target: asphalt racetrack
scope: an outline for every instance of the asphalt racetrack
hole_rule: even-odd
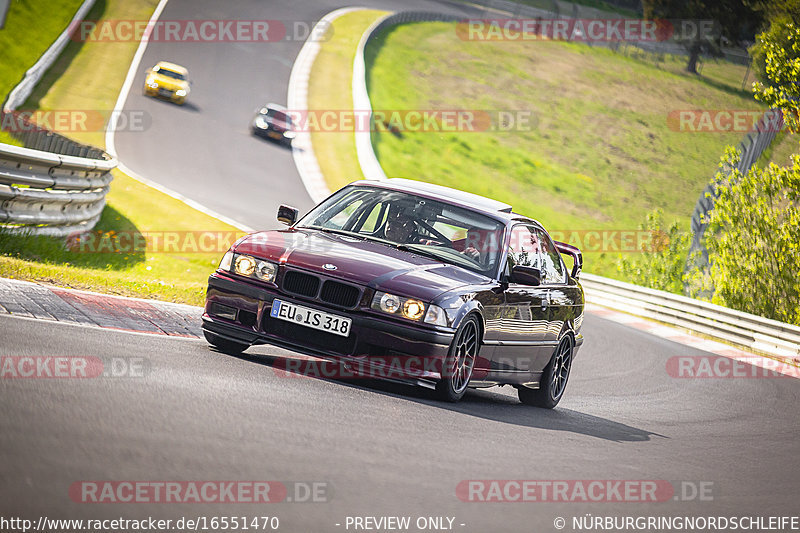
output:
[[[553,412],[521,405],[510,387],[469,392],[459,404],[437,402],[430,391],[387,382],[310,378],[279,369],[297,354],[269,347],[252,348],[237,358],[212,351],[204,341],[147,335],[0,316],[0,353],[5,356],[80,356],[120,360],[143,371],[93,379],[0,379],[0,517],[87,519],[116,518],[279,517],[279,532],[356,531],[354,517],[407,516],[416,527],[418,517],[452,517],[451,530],[469,532],[556,532],[559,516],[566,520],[564,531],[573,531],[573,516],[776,516],[797,514],[800,489],[800,381],[792,378],[681,379],[666,371],[670,357],[704,355],[701,351],[589,314],[582,329],[586,340],[574,364],[565,398]],[[188,105],[181,107],[142,96],[138,81],[125,104],[125,110],[146,110],[153,122],[146,133],[120,132],[116,136],[117,155],[131,170],[258,230],[274,227],[276,206],[289,202],[304,211],[312,206],[287,149],[252,136],[248,126],[255,109],[268,101],[285,104],[289,74],[302,40],[274,43],[150,43],[140,71],[165,58],[188,67],[194,83]],[[289,490],[279,503],[86,503],[73,487],[81,482],[251,481],[278,481]],[[585,501],[571,492],[570,500],[487,503],[465,497],[459,487],[470,480],[536,480],[540,481],[649,480],[668,484],[673,490],[659,501]],[[161,19],[270,19],[313,22],[342,5],[330,1],[170,0]],[[455,4],[417,0],[403,3],[368,0],[359,5],[391,9],[464,10]],[[307,502],[309,486],[318,487],[317,501]]]
[[[269,229],[276,226],[275,213],[281,203],[293,205],[304,213],[314,205],[301,181],[289,148],[251,135],[250,125],[257,109],[269,102],[286,105],[289,77],[294,60],[304,43],[307,30],[329,12],[349,5],[326,0],[305,1],[291,0],[241,0],[220,2],[212,0],[170,0],[161,15],[162,20],[269,19],[282,22],[287,29],[288,40],[273,42],[150,42],[142,59],[139,77],[132,87],[122,114],[146,113],[147,131],[119,131],[114,135],[118,158],[131,170],[215,211],[256,229]],[[145,71],[161,60],[168,60],[188,67],[193,84],[186,105],[180,106],[142,95]],[[482,12],[455,3],[424,0],[398,2],[371,0],[357,5],[386,10],[425,10],[469,15]]]
[[[800,392],[797,379],[676,379],[664,369],[668,357],[703,353],[591,315],[584,325],[587,342],[575,362],[566,396],[553,412],[519,404],[513,390],[501,388],[469,392],[459,405],[437,402],[427,390],[387,382],[318,379],[280,370],[293,353],[267,347],[251,348],[244,357],[232,357],[210,350],[203,341],[159,337],[0,316],[3,354],[84,356],[138,361],[136,376],[90,379],[0,379],[2,486],[0,512],[5,516],[65,518],[220,516],[278,516],[283,531],[340,531],[348,516],[455,516],[458,531],[554,531],[554,518],[586,515],[769,516],[796,512],[799,464],[797,441],[800,426],[795,408]],[[88,503],[74,500],[69,487],[84,480],[145,481],[257,480],[324,484],[326,500],[313,503],[236,504]],[[670,482],[676,492],[664,502],[529,502],[493,503],[462,501],[456,490],[464,480],[653,480]]]

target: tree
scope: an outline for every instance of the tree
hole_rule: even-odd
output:
[[[715,288],[714,300],[725,305],[778,320],[800,324],[800,194],[800,154],[792,155],[792,166],[782,167],[772,164],[765,168],[753,167],[745,174],[737,170],[740,155],[730,146],[713,181],[718,195],[709,218],[705,241],[709,254],[709,276]],[[773,108],[781,108],[788,128],[794,132],[800,131],[800,28],[788,22],[784,31],[774,25],[760,36],[760,46],[765,54],[765,70],[767,84],[757,82],[754,86],[755,97]]]
[[[680,230],[678,223],[674,222],[666,229],[664,222],[663,211],[659,209],[648,214],[646,220],[638,229],[650,232],[651,240],[641,249],[642,255],[634,258],[619,258],[618,269],[629,282],[655,289],[668,291],[679,294],[683,292],[683,274],[691,238],[689,233]]]
[[[765,10],[758,9],[748,0],[643,0],[644,18],[652,19],[714,20],[719,31],[714,35],[704,35],[699,32],[694,35],[677,35],[677,40],[686,46],[689,53],[687,71],[696,74],[699,57],[704,49],[720,55],[723,38],[735,43],[752,40],[755,34],[761,27]]]
[[[796,133],[800,132],[800,26],[788,22],[784,31],[779,29],[774,32],[766,32],[760,36],[760,46],[765,54],[765,73],[767,78],[766,83],[756,82],[754,86],[755,98],[762,101],[772,108],[780,108],[783,112],[785,122],[790,131]]]
[[[792,53],[789,38],[789,24],[800,25],[800,0],[786,0],[784,1],[771,1],[756,5],[756,9],[762,11],[769,22],[768,28],[756,37],[756,41],[748,50],[751,57],[753,70],[757,79],[764,84],[771,85],[766,70],[766,50],[763,42],[769,41],[779,43],[780,47]]]
[[[715,287],[714,302],[747,312],[800,325],[800,205],[800,154],[792,156],[792,167],[782,167],[772,164],[765,168],[753,167],[745,175],[736,169],[740,154],[730,146],[725,153],[714,181],[718,194],[714,208],[709,215],[709,225],[705,239],[710,261],[709,274]]]

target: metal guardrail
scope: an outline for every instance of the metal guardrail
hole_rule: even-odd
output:
[[[783,116],[781,110],[768,110],[761,117],[752,131],[746,135],[736,148],[741,157],[737,169],[743,174],[747,174],[761,155],[770,145],[778,133],[783,127]],[[709,213],[713,208],[718,194],[714,185],[711,183],[704,188],[697,202],[691,217],[691,228],[693,235],[693,239],[691,247],[692,251],[698,250],[702,252],[704,264],[708,262],[707,253],[702,241],[707,225],[706,221]]]
[[[95,160],[39,151],[26,148],[0,144],[0,223],[5,231],[62,237],[74,232],[90,230],[99,219],[105,204],[105,197],[112,177],[110,172],[117,165],[115,160]]]
[[[585,291],[587,302],[597,304],[687,329],[735,344],[754,351],[797,360],[800,356],[800,326],[793,325],[730,309],[711,303],[585,273],[581,275],[581,283]]]
[[[100,149],[79,143],[61,135],[37,126],[15,115],[12,122],[25,126],[13,134],[23,143],[24,148],[0,143],[0,227],[3,231],[61,237],[91,229],[98,222],[105,204],[105,197],[112,179],[111,170],[116,167],[116,161]],[[96,0],[85,0],[69,25],[26,74],[22,81],[10,92],[3,106],[2,114],[15,114],[14,110],[26,100],[47,70],[52,65],[69,42],[70,35],[92,7]]]

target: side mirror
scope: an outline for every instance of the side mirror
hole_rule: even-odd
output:
[[[285,225],[289,226],[293,225],[296,221],[298,217],[299,211],[295,208],[290,206],[284,205],[280,205],[277,214],[277,220]]]
[[[537,286],[541,284],[541,274],[539,269],[528,266],[516,265],[512,267],[511,276],[511,280],[512,282],[524,285]]]

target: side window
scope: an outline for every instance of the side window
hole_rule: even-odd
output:
[[[560,254],[547,234],[539,228],[535,230],[541,244],[543,268],[542,277],[543,281],[548,284],[556,284],[565,282],[565,268]]]
[[[540,268],[540,251],[541,249],[539,237],[531,227],[522,225],[518,225],[512,229],[508,252],[508,259],[509,267],[517,265],[528,266],[536,268]]]

